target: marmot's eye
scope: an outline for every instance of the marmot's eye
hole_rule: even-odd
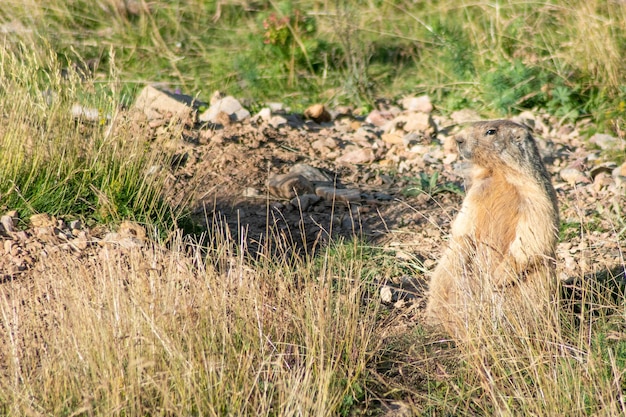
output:
[[[489,129],[484,133],[487,135],[495,135],[496,133],[496,129]]]

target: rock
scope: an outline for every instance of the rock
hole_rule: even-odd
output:
[[[402,141],[403,145],[407,148],[411,148],[413,146],[420,144],[423,138],[422,136],[414,132],[410,132],[403,136]]]
[[[403,137],[394,131],[393,133],[384,133],[380,136],[384,142],[392,145],[396,145],[403,144]]]
[[[269,125],[275,128],[278,128],[282,126],[287,125],[288,121],[285,117],[279,115],[275,115],[270,118],[268,122]]]
[[[338,189],[334,187],[326,186],[320,186],[315,189],[315,194],[321,197],[325,200],[330,202],[335,201],[339,201],[347,203],[360,201],[361,197],[360,190],[356,189]]]
[[[443,140],[443,147],[444,154],[448,155],[449,154],[458,154],[458,145],[456,141],[453,136],[446,136]]]
[[[83,229],[83,225],[81,221],[79,220],[72,220],[74,221],[70,221],[69,226],[71,230],[81,230]]]
[[[406,114],[406,122],[403,128],[407,133],[412,132],[421,132],[425,134],[431,134],[435,132],[435,126],[429,114],[420,112],[412,112]]]
[[[101,118],[99,111],[95,108],[88,108],[83,106],[79,104],[74,104],[71,109],[70,112],[73,118],[81,120],[84,120],[92,122],[99,122]]]
[[[191,117],[195,114],[193,107],[186,104],[174,98],[172,94],[162,91],[152,86],[146,86],[138,96],[133,107],[144,113],[149,120],[172,117],[180,119],[187,119]]]
[[[460,124],[482,120],[480,116],[476,111],[468,109],[464,109],[460,110],[450,113],[450,117],[455,124]]]
[[[391,287],[387,285],[385,285],[380,288],[380,298],[382,303],[386,304],[390,304],[393,300],[393,292]]]
[[[35,214],[30,217],[30,221],[31,227],[36,228],[50,228],[56,226],[56,219],[48,214],[46,213],[41,213],[39,214]]]
[[[308,194],[315,194],[315,189],[312,183],[308,179],[301,175],[296,173],[289,173],[287,174],[281,174],[270,177],[268,181],[268,186],[270,193],[279,197],[287,199],[291,199],[296,196]]]
[[[418,112],[429,113],[433,111],[433,106],[430,99],[428,95],[424,95],[416,97],[407,97],[403,98],[400,102],[401,105],[405,110]]]
[[[559,174],[562,179],[570,184],[582,183],[589,182],[589,181],[585,176],[578,168],[568,167],[561,170]]]
[[[454,154],[452,153],[445,156],[442,161],[444,165],[450,165],[455,162],[458,158],[458,154]]]
[[[595,134],[589,138],[589,142],[595,144],[603,150],[617,150],[621,151],[626,149],[626,140],[614,137],[610,135],[606,134],[601,134],[597,133],[599,134]]]
[[[312,120],[318,123],[326,123],[331,121],[331,115],[322,104],[314,104],[306,109],[304,112],[304,117]]]
[[[290,168],[289,173],[296,175],[300,175],[306,178],[307,180],[317,182],[323,182],[332,181],[332,178],[331,178],[320,170],[309,165],[305,164],[296,164]]]
[[[267,103],[268,108],[269,107],[272,112],[277,112],[281,111],[286,110],[284,104],[279,102],[271,102]]]
[[[265,107],[260,110],[252,119],[252,121],[257,122],[261,121],[268,122],[269,122],[272,117],[271,109],[269,107]]]
[[[354,133],[352,137],[355,142],[364,143],[368,143],[377,139],[376,133],[372,131],[372,129],[366,126],[362,126],[357,129]]]
[[[388,111],[372,110],[368,115],[364,121],[373,125],[379,127],[383,126],[394,118],[394,114]]]
[[[13,216],[10,214],[6,214],[0,218],[0,223],[4,229],[5,232],[12,233],[16,231],[17,219],[17,217]]]
[[[375,160],[375,156],[374,151],[370,148],[362,148],[350,151],[340,156],[340,157],[335,160],[340,163],[357,164],[364,164],[373,162]]]
[[[322,198],[315,194],[303,194],[305,195],[297,196],[290,200],[290,203],[294,206],[299,209],[303,212],[307,210],[307,209],[320,201]]]
[[[593,167],[589,172],[589,174],[592,180],[595,180],[596,177],[601,174],[606,174],[611,175],[613,171],[616,167],[615,163],[608,162],[610,163],[601,163]]]
[[[128,221],[123,221],[118,228],[118,232],[121,237],[125,238],[129,237],[131,238],[135,238],[139,240],[146,240],[147,234],[146,236],[146,231],[144,227],[137,223]]]
[[[337,146],[337,142],[335,139],[331,138],[323,138],[315,141],[311,143],[311,147],[314,149],[321,150],[325,148],[326,149],[330,149],[328,150],[335,149]]]
[[[256,198],[261,196],[259,191],[255,188],[251,187],[246,187],[243,191],[242,196],[248,198]]]
[[[228,115],[231,121],[242,121],[250,117],[250,112],[242,106],[238,100],[231,96],[228,96],[212,101],[211,106],[198,117],[201,122],[219,123],[218,115],[222,112]]]

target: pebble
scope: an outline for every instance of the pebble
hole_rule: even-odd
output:
[[[357,164],[365,164],[373,162],[375,160],[375,156],[374,151],[370,148],[366,148],[362,149],[356,149],[349,152],[345,153],[337,158],[336,161],[340,163]]]
[[[219,114],[222,112],[228,115],[230,120],[235,121],[242,121],[250,117],[250,112],[242,106],[238,100],[231,96],[228,96],[212,101],[211,106],[199,116],[199,121],[204,122],[219,123]]]
[[[315,188],[311,182],[305,177],[296,173],[274,175],[268,179],[268,187],[271,194],[287,199],[291,199],[297,195],[311,194],[315,194]]]
[[[331,115],[326,109],[323,104],[314,104],[306,109],[304,112],[304,117],[312,120],[318,123],[326,123],[331,121]]]
[[[321,197],[325,200],[330,202],[334,201],[338,201],[347,203],[352,202],[356,202],[361,200],[361,194],[360,190],[356,189],[339,189],[332,187],[324,186],[320,186],[315,189],[315,194]]]
[[[307,211],[309,207],[310,207],[321,201],[321,197],[315,194],[306,194],[299,196],[297,196],[290,200],[290,204],[291,204],[302,211]]]
[[[626,149],[626,140],[617,138],[607,134],[597,133],[589,138],[589,142],[598,146],[603,150],[622,150]]]
[[[589,181],[581,171],[576,168],[569,167],[561,170],[559,174],[562,179],[570,184],[582,183],[589,182]]]
[[[403,98],[400,102],[401,106],[406,110],[411,111],[415,111],[424,113],[428,113],[432,112],[433,108],[429,95],[423,95],[416,97],[407,97]]]

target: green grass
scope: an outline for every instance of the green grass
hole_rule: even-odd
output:
[[[140,7],[131,12],[116,7],[117,1],[7,1],[0,8],[0,23],[19,22],[28,30],[6,34],[6,47],[18,53],[24,45],[33,45],[37,54],[53,53],[63,63],[98,59],[97,72],[106,79],[111,67],[118,71],[122,92],[131,96],[147,82],[163,82],[206,100],[218,89],[253,102],[282,101],[299,110],[315,101],[370,107],[381,95],[392,98],[411,93],[430,93],[440,111],[471,107],[491,116],[507,115],[525,109],[539,107],[570,121],[589,114],[608,129],[623,130],[626,70],[621,60],[626,52],[626,12],[621,3],[602,0],[566,2],[481,2],[465,3],[458,0],[415,2],[407,0],[357,2],[345,1],[262,0],[246,2],[222,0],[221,17],[215,22],[215,0],[136,2]],[[242,7],[243,2],[255,7]]]

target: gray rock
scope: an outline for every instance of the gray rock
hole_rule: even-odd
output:
[[[332,202],[333,201],[339,201],[347,203],[360,201],[361,197],[360,190],[356,189],[338,189],[334,187],[328,186],[320,186],[315,188],[315,194],[323,198],[324,200]]]
[[[270,177],[268,181],[268,187],[271,194],[287,199],[291,199],[296,196],[307,194],[315,194],[315,189],[312,183],[302,175],[294,173],[289,173],[287,174],[281,174]]]
[[[304,212],[310,207],[314,205],[319,202],[322,198],[314,194],[305,194],[300,196],[297,196],[290,200],[290,203],[297,208]]]
[[[15,224],[14,219],[12,216],[8,215],[3,215],[5,216],[0,217],[0,223],[6,232],[13,233],[15,230]]]
[[[234,121],[242,121],[250,117],[250,112],[242,106],[238,100],[231,96],[227,96],[220,99],[215,100],[207,110],[199,116],[199,120],[202,122],[218,123],[218,115],[222,112],[227,114]]]
[[[626,149],[626,140],[614,137],[610,135],[606,134],[601,134],[597,133],[599,134],[595,134],[589,138],[589,142],[595,144],[603,150],[622,150]]]

